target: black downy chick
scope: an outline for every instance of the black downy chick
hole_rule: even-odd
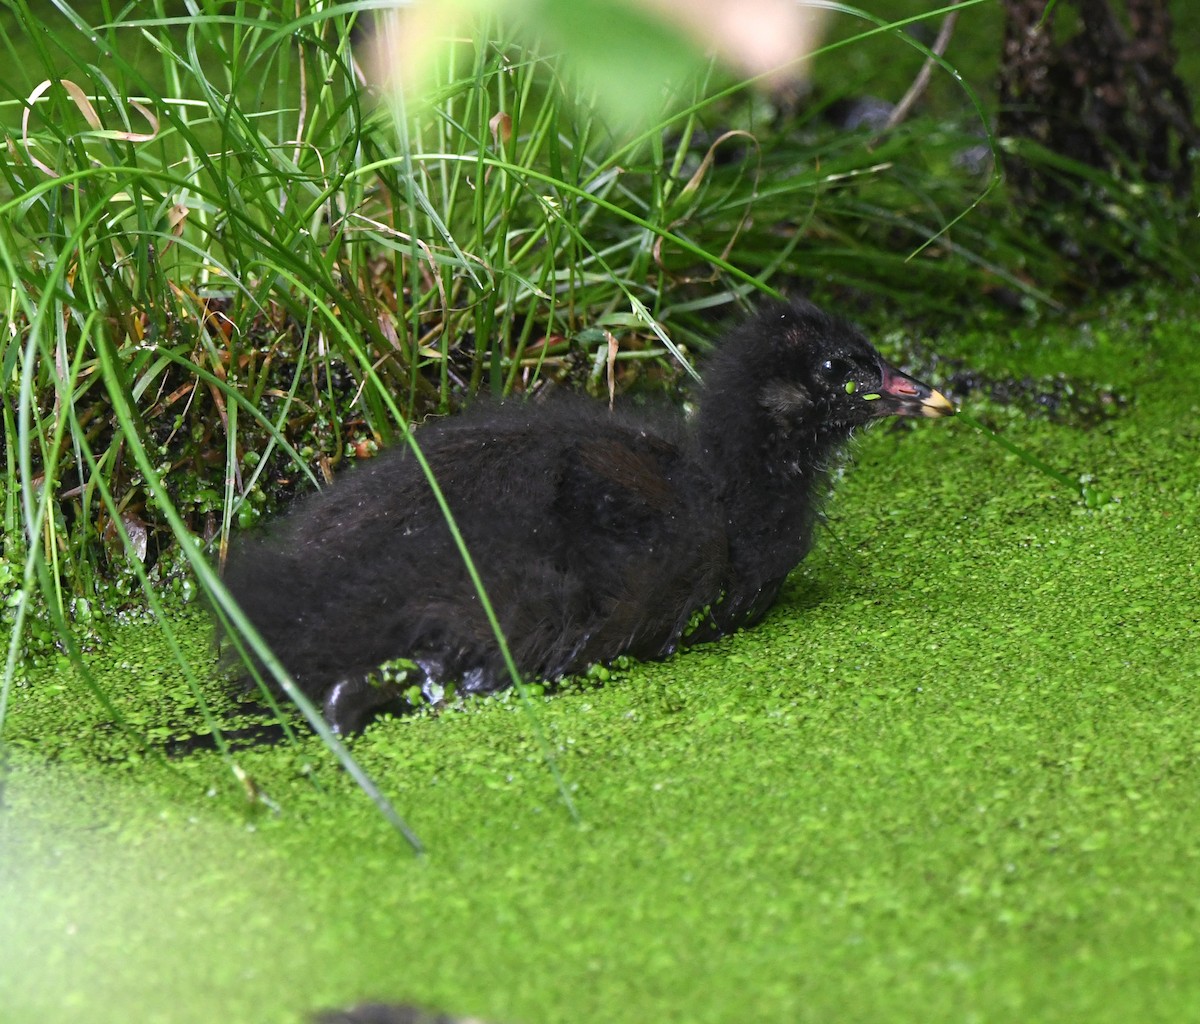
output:
[[[651,660],[759,621],[775,600],[787,574],[807,555],[829,468],[854,430],[886,415],[945,417],[955,409],[940,393],[889,366],[856,328],[804,302],[770,304],[728,334],[706,365],[697,416],[688,423],[678,410],[610,413],[602,404],[574,395],[537,405],[516,401],[481,406],[420,428],[417,437],[471,553],[523,678],[550,679],[625,655]],[[382,663],[403,656],[419,665],[419,684],[454,683],[459,693],[490,693],[511,685],[498,644],[429,485],[407,445],[400,445],[346,474],[331,488],[304,501],[264,536],[236,545],[225,580],[239,604],[301,687],[338,732],[354,731],[400,696],[400,685],[379,685],[369,677]]]

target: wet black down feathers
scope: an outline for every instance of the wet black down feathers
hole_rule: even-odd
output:
[[[549,680],[625,654],[648,660],[757,622],[773,603],[786,576],[808,552],[829,465],[855,429],[885,415],[940,416],[954,412],[944,396],[887,365],[858,330],[806,303],[771,303],[727,334],[706,365],[697,414],[689,421],[669,405],[651,412],[615,411],[582,396],[485,404],[422,427],[416,435],[468,546],[523,677]],[[418,683],[454,683],[459,693],[488,693],[511,684],[498,644],[428,483],[407,445],[400,445],[351,470],[262,533],[235,545],[225,577],[230,591],[297,682],[339,732],[353,731],[399,696],[401,687],[372,684],[367,678],[381,663],[403,656],[419,664]]]

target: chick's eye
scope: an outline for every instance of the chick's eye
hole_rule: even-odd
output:
[[[832,358],[824,361],[821,365],[821,373],[827,380],[840,382],[853,378],[853,368],[848,361],[838,358]]]

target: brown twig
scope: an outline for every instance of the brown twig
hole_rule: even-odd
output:
[[[933,69],[937,59],[943,56],[952,38],[959,12],[951,11],[943,19],[937,36],[930,52],[909,89],[893,109],[886,122],[872,141],[872,146],[883,135],[897,127],[908,115],[915,104],[925,91],[931,78]]]

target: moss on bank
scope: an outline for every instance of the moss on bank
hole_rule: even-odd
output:
[[[418,863],[314,742],[242,751],[237,760],[281,811],[247,803],[215,754],[147,760],[95,726],[96,708],[45,674],[13,698],[0,847],[0,1021],[296,1022],[310,1009],[372,997],[409,1000],[516,1024],[601,1021],[1190,1020],[1200,999],[1196,921],[1200,911],[1200,626],[1198,622],[1200,363],[1191,334],[1200,302],[1160,294],[1091,319],[1018,334],[937,339],[935,348],[997,373],[1064,371],[1131,395],[1128,408],[1091,430],[1006,418],[1005,435],[1066,472],[1091,474],[1116,500],[1094,511],[960,423],[869,433],[831,508],[830,527],[764,626],[663,663],[615,671],[603,689],[579,689],[540,702],[537,709],[586,820],[570,822],[515,702],[479,702],[438,717],[380,723],[355,743],[355,754],[397,803],[432,852]],[[178,721],[184,688],[148,623],[130,624],[93,657],[128,709],[149,725]],[[207,630],[199,616],[189,620],[193,650],[206,658]]]

